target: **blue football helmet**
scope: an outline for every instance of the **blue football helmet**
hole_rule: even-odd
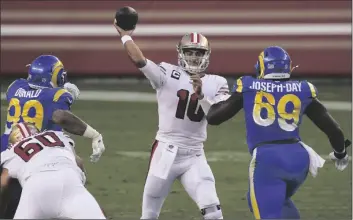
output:
[[[62,87],[67,81],[67,74],[62,63],[56,56],[50,55],[41,55],[34,60],[31,64],[27,65],[29,67],[28,74],[29,74],[27,79],[30,86],[38,88],[49,87],[49,88]]]
[[[278,46],[271,46],[266,48],[263,52],[261,52],[258,58],[258,60],[255,66],[258,78],[269,79],[283,79],[290,78],[290,76],[292,69],[292,62],[288,53],[282,48]]]

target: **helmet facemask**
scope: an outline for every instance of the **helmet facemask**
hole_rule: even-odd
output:
[[[187,72],[191,74],[196,74],[204,72],[207,68],[209,64],[209,59],[210,55],[209,51],[205,49],[195,48],[181,48],[179,49],[178,60],[179,66],[181,67]]]

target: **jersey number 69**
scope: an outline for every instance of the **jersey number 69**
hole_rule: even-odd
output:
[[[279,127],[285,131],[294,131],[297,127],[300,117],[301,105],[301,101],[297,95],[291,94],[287,94],[282,96],[279,100],[277,104],[273,95],[269,93],[263,92],[257,92],[254,103],[253,112],[253,118],[256,124],[263,126],[269,126],[273,124],[277,119]],[[286,107],[288,103],[292,103],[294,109],[290,112],[286,112]],[[266,108],[267,116],[266,118],[261,116],[261,111]],[[268,102],[264,102],[263,100],[264,96]]]

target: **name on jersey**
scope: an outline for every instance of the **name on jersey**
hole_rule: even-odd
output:
[[[18,88],[14,96],[16,97],[25,98],[35,98],[39,96],[42,91],[41,89],[35,90],[27,91],[21,88]]]
[[[301,83],[293,82],[289,82],[285,83],[277,84],[270,82],[265,82],[253,81],[252,86],[251,84],[250,89],[259,90],[271,93],[272,92],[301,92]]]

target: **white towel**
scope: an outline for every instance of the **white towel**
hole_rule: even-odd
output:
[[[310,160],[310,164],[309,169],[310,172],[313,177],[316,177],[318,173],[318,169],[323,167],[325,162],[325,160],[310,147],[304,143],[302,142],[299,143],[307,150],[307,151],[309,155]]]

